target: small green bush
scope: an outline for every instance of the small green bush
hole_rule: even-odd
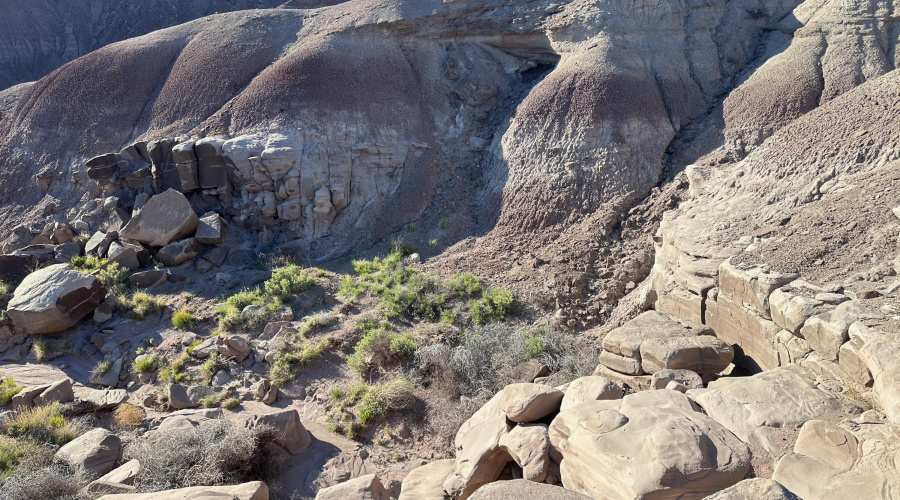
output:
[[[120,295],[119,304],[122,308],[130,311],[135,318],[142,321],[155,314],[162,312],[165,307],[165,301],[142,291],[137,291],[129,298]]]
[[[234,410],[240,406],[240,401],[234,397],[230,397],[222,402],[221,405],[222,408],[230,410]]]
[[[106,288],[111,292],[120,293],[124,290],[126,281],[130,273],[129,270],[123,267],[116,262],[112,262],[105,265],[96,276]]]
[[[450,288],[455,294],[473,296],[482,293],[483,289],[482,283],[471,273],[465,273],[454,276],[449,283]]]
[[[390,351],[393,355],[401,357],[408,357],[415,353],[417,346],[416,340],[409,332],[402,334],[393,336],[390,342]]]
[[[413,233],[417,231],[418,229],[417,225],[414,223],[406,223],[408,224],[404,225],[404,230],[409,233]]]
[[[291,264],[284,267],[276,268],[273,272],[271,278],[265,282],[264,287],[267,294],[272,297],[276,297],[286,301],[292,300],[295,295],[305,292],[315,285],[315,279],[305,273],[301,267],[295,264]]]
[[[202,381],[204,385],[210,385],[215,375],[218,371],[227,367],[227,363],[226,363],[218,357],[217,353],[213,353],[203,364],[200,369]]]
[[[101,377],[107,373],[111,368],[114,362],[110,360],[105,360],[98,363],[92,371],[91,374],[96,377]]]
[[[441,230],[445,230],[449,228],[450,224],[450,220],[446,217],[442,217],[438,222],[438,226]]]
[[[184,330],[190,329],[193,326],[195,319],[191,311],[187,308],[183,308],[172,315],[172,322],[174,327]]]
[[[407,408],[412,399],[414,387],[411,381],[405,377],[400,377],[378,382],[369,388],[361,398],[359,410],[360,421],[365,425],[383,419],[391,411]]]
[[[545,352],[546,348],[545,343],[541,335],[526,333],[524,335],[526,350],[526,352],[529,358],[537,358]]]
[[[70,259],[70,267],[78,271],[90,274],[91,273],[100,269],[107,265],[110,262],[106,259],[101,259],[95,256],[75,256]]]
[[[39,340],[34,342],[33,347],[33,351],[37,360],[42,362],[49,360],[54,351],[52,345],[48,341],[44,340]]]
[[[16,384],[12,376],[4,378],[0,377],[3,380],[0,383],[0,406],[4,406],[9,405],[13,397],[21,391],[23,387]]]
[[[78,433],[78,429],[64,418],[59,403],[55,402],[49,405],[18,410],[0,424],[0,430],[4,430],[9,437],[29,439],[36,443],[43,443],[61,446],[74,439]]]
[[[436,248],[438,245],[438,240],[436,239],[430,239],[428,243],[430,248]]]
[[[329,337],[324,337],[315,342],[309,341],[304,341],[298,349],[287,348],[276,353],[275,359],[270,371],[270,379],[273,385],[277,387],[283,387],[292,380],[296,378],[302,366],[308,365],[323,355],[331,346],[333,341]]]
[[[139,357],[135,359],[132,365],[133,371],[143,373],[147,373],[155,371],[157,365],[155,356],[149,356],[145,357]]]

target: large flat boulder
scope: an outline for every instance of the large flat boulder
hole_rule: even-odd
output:
[[[699,374],[714,374],[722,371],[734,360],[734,350],[732,346],[714,336],[705,336],[664,338],[650,339],[642,343],[640,348],[642,370],[647,373],[652,374],[662,370],[673,369],[690,370]]]
[[[623,395],[622,389],[617,385],[604,377],[598,376],[581,377],[571,382],[566,390],[560,406],[561,411],[570,408],[586,401],[603,400],[621,399]]]
[[[371,474],[346,481],[334,486],[322,489],[318,492],[315,498],[317,500],[390,500],[392,496],[389,490],[387,490],[376,475]]]
[[[202,486],[148,493],[128,494],[118,494],[101,496],[99,500],[211,500],[215,499],[230,500],[269,500],[269,490],[265,483],[257,481],[230,486]]]
[[[525,423],[532,422],[543,418],[559,410],[560,405],[564,395],[561,390],[543,384],[525,383],[516,383],[506,386],[501,392],[500,406],[512,422]]]
[[[774,480],[763,478],[753,478],[742,481],[731,487],[709,496],[703,500],[800,500],[796,496]]]
[[[892,337],[883,336],[873,340],[865,344],[860,350],[859,354],[862,361],[866,366],[871,374],[873,381],[872,389],[887,417],[895,424],[900,424],[900,360],[897,353],[900,352],[900,342]]]
[[[107,290],[96,277],[73,270],[66,264],[55,264],[39,270],[27,276],[17,288],[7,307],[7,312],[13,323],[30,334],[48,334],[63,331],[75,325],[79,320],[98,307],[106,297]]]
[[[693,397],[709,416],[746,442],[760,446],[774,452],[775,431],[782,428],[797,429],[807,421],[819,418],[826,413],[840,408],[839,399],[816,384],[816,376],[811,370],[797,365],[790,365],[748,377],[731,381],[713,382],[709,388]]]
[[[751,454],[748,446],[717,422],[700,412],[686,396],[676,391],[645,391],[625,396],[621,401],[599,401],[587,402],[562,412],[554,420],[551,439],[562,457],[560,468],[562,482],[567,488],[592,497],[607,500],[627,500],[659,498],[699,498],[731,486],[744,478],[750,469]],[[563,420],[564,424],[557,425],[556,420]]]
[[[169,189],[164,192],[151,198],[141,209],[139,213],[130,220],[120,232],[121,237],[131,240],[146,243],[153,246],[161,247],[189,235],[194,232],[197,227],[199,220],[184,195],[173,189]]]
[[[313,443],[309,432],[302,423],[298,411],[292,407],[265,414],[256,414],[243,417],[242,422],[247,428],[268,427],[275,429],[276,433],[274,442],[292,455],[296,455]]]
[[[859,423],[866,418],[864,414],[845,427],[819,420],[807,421],[801,429],[792,453],[785,455],[777,464],[772,478],[804,500],[883,499],[900,499],[900,434],[893,426],[872,422]],[[852,433],[848,428],[856,428]]]

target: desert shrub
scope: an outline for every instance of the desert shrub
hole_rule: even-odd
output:
[[[187,308],[183,308],[172,315],[172,321],[173,325],[177,328],[186,330],[192,327],[194,323],[195,319],[192,312]]]
[[[276,348],[275,359],[270,369],[270,379],[275,386],[282,387],[298,376],[302,367],[311,363],[322,356],[333,345],[333,339],[329,337],[324,337],[314,341],[307,338],[310,333],[319,328],[337,323],[337,317],[327,311],[306,317],[299,327],[297,333],[293,335]]]
[[[119,305],[124,309],[129,310],[136,319],[142,321],[154,314],[160,313],[165,307],[165,301],[155,297],[145,292],[139,291],[132,294],[130,298],[123,296],[119,296]]]
[[[213,353],[200,367],[201,379],[204,385],[210,385],[215,375],[218,371],[227,367],[227,362],[219,358],[218,353]]]
[[[17,439],[2,435],[0,435],[0,481],[4,480],[12,474],[19,462],[29,449],[33,445],[26,441]]]
[[[382,380],[374,384],[357,383],[344,390],[337,389],[332,392],[333,402],[331,408],[326,416],[328,428],[334,432],[343,432],[349,439],[355,439],[360,431],[372,424],[383,419],[391,412],[409,408],[414,400],[414,385],[408,378],[402,375],[397,375]]]
[[[310,289],[315,283],[315,279],[305,273],[301,267],[295,264],[289,265],[274,269],[271,278],[264,283],[265,293],[272,297],[276,297],[288,301],[293,299],[295,295],[302,293]]]
[[[582,340],[566,333],[551,334],[540,330],[536,332],[523,331],[501,323],[466,330],[456,344],[438,343],[418,348],[415,355],[417,366],[424,379],[433,383],[442,384],[448,392],[482,399],[491,396],[510,383],[518,382],[514,372],[515,367],[532,358],[540,359],[563,383],[594,372],[597,362],[597,349]]]
[[[5,318],[5,311],[7,307],[9,302],[12,298],[14,294],[15,287],[8,283],[4,281],[0,281],[0,311],[2,311]],[[0,319],[0,324],[4,323]]]
[[[38,361],[45,361],[49,360],[54,351],[53,347],[51,343],[45,340],[36,340],[33,345],[33,350],[35,357]]]
[[[438,240],[436,239],[430,239],[428,242],[429,247],[434,248],[436,248],[438,245]]]
[[[36,470],[27,470],[9,477],[0,488],[0,498],[20,500],[88,500],[88,497],[82,495],[80,491],[88,482],[87,478],[63,464],[55,464]]]
[[[466,421],[487,402],[488,398],[474,398],[464,397],[459,399],[442,398],[431,403],[428,412],[428,424],[431,430],[445,445],[445,451],[448,457],[452,457],[454,452],[454,439],[457,432]]]
[[[390,351],[393,355],[401,357],[408,357],[414,354],[417,346],[416,340],[408,331],[407,333],[395,335],[391,338],[390,345]]]
[[[189,430],[176,433],[165,433],[128,447],[126,457],[140,459],[140,472],[136,478],[135,485],[139,492],[152,492],[200,485],[209,486],[241,483],[258,480],[273,484],[281,472],[281,461],[266,451],[275,434],[273,430],[265,428],[249,429],[224,419],[205,422]]]
[[[12,376],[4,378],[0,375],[1,382],[0,383],[0,406],[4,406],[9,405],[13,397],[21,391],[23,387],[16,384]]]
[[[417,232],[418,228],[417,224],[413,223],[408,223],[404,225],[404,231],[411,233]]]
[[[75,256],[70,259],[69,265],[75,270],[89,274],[106,266],[110,262],[106,259],[101,259],[95,256],[89,255],[87,256]]]
[[[389,247],[389,253],[396,254],[400,255],[401,257],[406,256],[412,254],[415,250],[412,245],[401,237],[396,237],[391,240]]]
[[[251,290],[245,289],[227,298],[224,303],[217,308],[217,314],[219,314],[219,328],[227,332],[237,328],[251,327],[268,321],[269,317],[280,309],[282,304],[280,298],[269,298],[257,287]],[[246,317],[242,316],[243,309],[250,305],[259,306],[261,309],[259,314]]]
[[[232,410],[236,409],[240,406],[240,402],[236,397],[231,397],[221,402],[221,407],[225,409]]]
[[[451,290],[460,295],[465,295],[472,296],[482,293],[483,289],[482,283],[471,273],[464,273],[454,276],[449,282],[449,286]]]
[[[125,283],[130,273],[129,270],[123,267],[116,262],[112,262],[105,265],[96,276],[106,288],[112,293],[122,293],[126,287],[125,288]]]
[[[35,443],[43,443],[61,446],[76,438],[79,432],[79,428],[64,417],[59,404],[55,402],[51,404],[38,407],[19,409],[0,423],[0,430],[10,437],[29,440]]]
[[[157,361],[155,356],[143,356],[136,358],[132,364],[133,371],[143,373],[147,373],[155,371],[157,366]]]
[[[112,367],[114,361],[108,360],[100,361],[90,373],[95,377],[101,377],[107,373]]]
[[[503,288],[490,288],[484,292],[480,299],[473,299],[469,301],[469,314],[473,322],[477,325],[482,325],[494,320],[501,321],[514,311],[516,305],[512,292]]]
[[[446,217],[441,217],[438,223],[438,227],[442,230],[445,230],[449,228],[450,224],[450,220]]]
[[[230,390],[226,389],[216,394],[208,396],[202,399],[201,404],[204,408],[213,408],[221,406],[226,400],[230,399],[232,394]]]
[[[166,368],[161,371],[159,377],[163,381],[169,383],[182,383],[190,380],[190,376],[184,371],[184,364],[187,359],[189,359],[189,354],[185,354],[180,358],[176,359],[170,363],[169,367]]]
[[[145,415],[144,410],[139,406],[127,403],[121,403],[113,413],[113,422],[115,426],[122,427],[128,427],[132,428],[142,425]]]

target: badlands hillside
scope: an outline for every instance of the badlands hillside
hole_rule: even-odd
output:
[[[0,1],[0,380],[0,500],[138,500],[467,500],[787,500],[900,500],[900,2],[889,0],[406,0]]]

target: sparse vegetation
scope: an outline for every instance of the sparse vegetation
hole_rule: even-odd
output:
[[[286,264],[273,270],[272,276],[265,282],[262,288],[245,289],[229,297],[225,301],[217,310],[219,317],[219,327],[226,332],[238,328],[250,328],[270,321],[282,307],[284,303],[292,301],[297,295],[305,292],[315,285],[315,279],[311,274],[321,275],[321,270],[316,269],[306,270],[295,264]],[[243,314],[245,308],[252,305],[257,306],[258,310],[252,314]]]
[[[283,387],[292,380],[296,378],[301,368],[319,358],[332,346],[333,342],[332,338],[327,336],[316,340],[311,340],[307,336],[315,330],[335,323],[338,319],[331,313],[320,313],[305,318],[298,329],[297,333],[293,335],[276,348],[275,359],[270,369],[270,380],[276,387]]]
[[[189,355],[185,353],[182,357],[171,362],[169,366],[160,372],[159,379],[168,383],[177,383],[181,384],[190,380],[190,376],[184,371],[184,363],[189,359]]]
[[[332,392],[333,400],[332,407],[327,416],[328,420],[328,428],[334,432],[341,432],[351,439],[356,439],[359,433],[370,425],[384,419],[390,412],[408,408],[415,398],[413,394],[414,388],[413,384],[406,376],[397,375],[382,380],[374,384],[357,383],[346,390],[336,390]]]
[[[194,316],[191,310],[185,307],[173,314],[172,318],[172,322],[175,327],[183,330],[187,330],[191,328],[194,324],[195,320]]]
[[[155,356],[151,355],[142,355],[137,358],[133,361],[132,367],[133,371],[141,373],[149,373],[155,371],[157,366],[157,361]]]
[[[144,410],[139,406],[127,403],[121,403],[113,413],[113,422],[115,426],[132,428],[140,426],[143,422],[145,415]]]
[[[49,405],[17,410],[13,415],[0,422],[0,431],[10,437],[27,440],[37,444],[52,444],[58,446],[62,446],[77,437],[79,430],[76,426],[64,418],[59,404],[55,402]]]
[[[33,352],[37,360],[43,362],[49,360],[54,352],[53,347],[48,341],[44,340],[36,340],[33,345]]]
[[[105,360],[100,362],[99,362],[91,372],[92,376],[97,377],[101,377],[110,371],[114,362],[110,360]]]
[[[126,288],[126,281],[130,273],[129,270],[115,262],[105,264],[97,275],[97,277],[110,293],[117,294],[122,294]]]
[[[220,359],[217,353],[213,353],[201,366],[200,370],[202,381],[204,385],[210,385],[215,375],[218,371],[227,367],[227,363]]]
[[[436,248],[438,245],[438,240],[436,239],[430,239],[428,243],[430,248]]]
[[[124,309],[130,311],[135,318],[142,321],[155,314],[162,312],[166,304],[164,300],[155,297],[146,292],[139,291],[132,294],[130,298],[120,295],[118,299],[119,306]]]
[[[413,233],[417,231],[418,229],[417,225],[414,223],[407,223],[404,227],[404,231],[408,232],[409,233]]]
[[[1,383],[0,381],[0,406],[6,406],[10,404],[13,397],[21,391],[23,387],[16,384],[12,376],[3,378],[0,374]]]
[[[270,279],[266,281],[264,285],[265,293],[272,297],[278,298],[284,301],[289,301],[293,299],[295,295],[305,292],[311,288],[315,283],[315,279],[311,277],[299,266],[295,264],[291,264],[284,267],[274,269]]]
[[[139,458],[141,463],[141,473],[136,477],[135,485],[138,491],[151,492],[201,485],[208,486],[240,483],[257,480],[275,484],[275,479],[280,476],[283,462],[274,455],[267,452],[269,443],[275,439],[276,431],[265,427],[249,429],[224,419],[208,421],[186,431],[174,433],[163,433],[151,440],[141,441],[139,445],[126,449],[126,459]]]
[[[10,300],[12,299],[14,292],[15,287],[8,283],[4,281],[0,281],[0,325],[6,322],[6,309]]]
[[[205,408],[213,408],[223,406],[224,402],[228,401],[229,399],[233,399],[231,391],[226,389],[216,394],[208,396],[202,399],[201,405]]]
[[[95,256],[88,255],[86,256],[75,256],[71,258],[69,263],[70,267],[78,271],[89,274],[101,269],[106,266],[109,262],[107,259],[101,259]]]

